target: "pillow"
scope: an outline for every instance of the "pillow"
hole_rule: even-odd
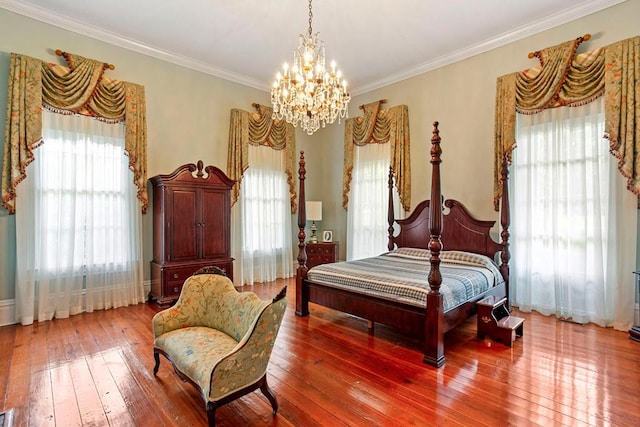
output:
[[[405,247],[401,247],[403,248],[398,248],[386,253],[385,255],[416,259],[429,259],[430,255],[430,251],[427,249],[413,248]]]
[[[460,251],[442,251],[440,254],[440,258],[443,262],[455,264],[476,265],[491,268],[497,266],[489,257],[480,254]],[[385,255],[416,259],[430,259],[430,251],[426,249],[403,247],[386,253]]]
[[[440,255],[440,259],[448,263],[459,264],[472,265],[476,265],[491,269],[495,268],[496,264],[488,257],[480,254],[460,251],[443,251]]]

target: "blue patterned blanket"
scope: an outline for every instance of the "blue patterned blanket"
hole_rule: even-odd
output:
[[[412,305],[419,307],[426,307],[426,298],[429,288],[427,277],[430,269],[428,249],[400,248],[376,257],[336,263],[319,265],[309,270],[308,279],[315,283]],[[469,300],[504,281],[495,263],[486,256],[471,253],[455,251],[442,251],[441,256],[441,272],[443,279],[440,290],[443,295],[444,307],[445,312]]]

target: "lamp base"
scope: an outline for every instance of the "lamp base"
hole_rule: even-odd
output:
[[[317,234],[316,236],[317,227],[315,223],[315,221],[313,221],[311,227],[310,226],[311,234],[308,241],[311,243],[317,243],[318,241]]]

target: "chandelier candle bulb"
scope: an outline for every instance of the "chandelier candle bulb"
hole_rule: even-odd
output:
[[[307,35],[299,34],[299,44],[294,53],[294,60],[292,68],[284,62],[282,74],[278,72],[270,94],[273,107],[273,118],[286,121],[296,126],[300,125],[310,136],[321,127],[348,116],[348,105],[351,98],[346,89],[346,83],[342,78],[342,72],[336,69],[336,61],[331,61],[331,73],[326,70],[324,42],[318,38],[318,33],[312,33],[312,4],[309,0],[309,26]]]

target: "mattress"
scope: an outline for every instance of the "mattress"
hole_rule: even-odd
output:
[[[308,273],[308,281],[340,289],[419,307],[426,307],[426,297],[430,288],[427,280],[430,267],[428,250],[412,248],[400,248],[378,256],[350,261],[319,265],[310,269]],[[458,251],[444,251],[440,253],[441,262],[440,269],[442,277],[442,283],[440,290],[443,296],[443,304],[445,312],[481,294],[487,290],[504,282],[496,264],[489,258],[483,255]]]

